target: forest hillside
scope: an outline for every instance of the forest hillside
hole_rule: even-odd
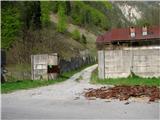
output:
[[[5,49],[7,53],[7,64],[30,64],[30,54],[40,54],[57,52],[61,58],[68,59],[79,55],[81,51],[88,51],[92,56],[96,56],[96,47],[95,42],[97,35],[102,34],[108,30],[114,28],[127,27],[133,25],[137,26],[141,26],[147,23],[149,25],[160,25],[159,21],[160,11],[160,6],[159,2],[129,2],[101,1],[37,1],[1,1],[1,48]]]

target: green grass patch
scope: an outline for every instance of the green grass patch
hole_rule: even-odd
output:
[[[11,72],[18,71],[22,71],[20,72],[26,71],[30,71],[31,69],[31,65],[29,64],[9,64],[11,65],[7,65],[6,68],[6,69]]]
[[[79,72],[87,67],[91,66],[89,65],[85,66],[84,66],[76,70],[70,71],[71,72],[66,72],[60,75],[57,79],[51,80],[23,80],[13,81],[7,82],[3,84],[1,84],[1,93],[7,93],[12,92],[18,90],[27,89],[34,88],[38,87],[45,86],[57,83],[62,82],[68,79],[73,75],[78,72]]]
[[[154,86],[160,86],[160,78],[154,78],[156,77],[150,78],[144,78],[137,76],[133,75],[132,77],[130,76],[126,78],[116,78],[100,79],[98,77],[98,71],[96,68],[96,70],[92,72],[91,81],[92,84],[102,84],[117,85],[139,85]]]

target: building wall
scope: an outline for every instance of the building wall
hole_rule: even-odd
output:
[[[104,79],[105,78],[111,78],[124,77],[128,77],[132,71],[137,75],[144,77],[159,77],[160,75],[160,46],[153,46],[151,47],[133,47],[135,48],[127,47],[122,47],[118,49],[106,50],[104,50],[104,62],[102,59],[101,61],[99,56],[98,54],[99,64],[99,69],[104,67],[104,71],[103,72],[99,71],[100,78],[102,78],[103,75],[100,75],[104,73]],[[104,63],[104,64],[102,63],[103,61]]]
[[[100,79],[104,79],[105,77],[105,59],[104,50],[99,50],[98,53],[98,75]]]
[[[31,65],[32,71],[31,69],[32,73],[32,80],[38,80],[42,79],[44,80],[53,79],[57,77],[57,73],[48,74],[47,69],[48,71],[48,65],[58,65],[58,58],[57,53],[54,53],[50,54],[43,54],[35,55],[31,55]]]

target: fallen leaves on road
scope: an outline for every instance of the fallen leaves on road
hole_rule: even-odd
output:
[[[140,97],[144,96],[145,97],[149,97],[149,101],[150,101],[154,102],[152,101],[159,100],[160,98],[160,88],[159,88],[155,86],[150,87],[148,86],[140,86],[136,85],[138,86],[117,86],[110,88],[103,87],[96,89],[91,88],[87,89],[87,90],[84,95],[87,99],[94,97],[96,98],[107,99],[119,99],[120,101],[124,100],[128,100],[131,97]]]

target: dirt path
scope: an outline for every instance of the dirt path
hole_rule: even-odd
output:
[[[23,90],[15,92],[8,94],[2,94],[2,120],[16,119],[63,119],[67,120],[74,119],[116,119],[158,119],[159,115],[159,103],[154,103],[150,104],[146,103],[141,103],[133,102],[125,106],[125,102],[115,101],[110,101],[110,102],[97,99],[98,100],[87,100],[79,93],[83,93],[84,88],[94,88],[101,87],[101,85],[93,85],[89,84],[89,80],[92,72],[95,68],[96,70],[97,65],[92,66],[87,68],[76,74],[66,81],[62,83],[47,86],[28,90]]]
[[[89,81],[91,76],[91,72],[98,67],[96,66],[98,65],[94,65],[90,67],[89,67],[74,75],[69,79],[64,82],[53,85],[46,86],[28,90],[23,90],[15,92],[9,94],[5,94],[2,96],[7,97],[13,97],[13,96],[18,98],[19,97],[23,98],[26,97],[39,98],[54,99],[60,99],[69,100],[74,99],[79,96],[79,94],[83,92],[84,88],[87,88],[94,87],[92,88],[99,87],[101,86],[93,85],[89,84]]]

